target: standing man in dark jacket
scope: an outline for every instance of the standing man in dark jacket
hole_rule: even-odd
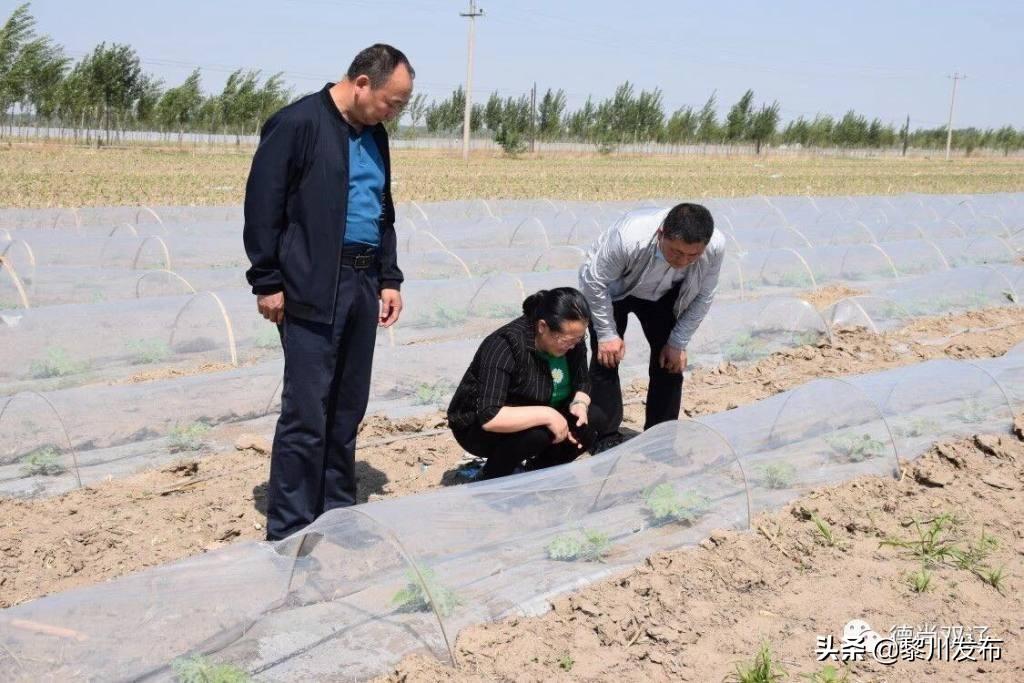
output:
[[[355,435],[366,410],[377,327],[395,324],[403,307],[399,290],[403,277],[397,265],[388,139],[382,122],[398,116],[411,95],[415,73],[404,53],[388,45],[376,44],[357,54],[343,80],[282,108],[265,123],[246,186],[244,244],[252,266],[246,273],[262,317],[279,326],[285,358],[281,410],[274,441],[267,497],[267,539],[275,541],[303,528],[325,511],[356,503]]]

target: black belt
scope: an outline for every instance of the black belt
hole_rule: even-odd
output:
[[[351,267],[358,270],[374,268],[378,266],[379,262],[378,251],[374,249],[356,248],[352,249],[348,248],[343,248],[341,259],[341,265]]]

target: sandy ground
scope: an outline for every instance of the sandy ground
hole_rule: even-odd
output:
[[[806,680],[826,666],[816,658],[816,637],[832,635],[838,648],[845,623],[860,618],[887,636],[894,625],[908,625],[914,633],[924,626],[988,626],[988,637],[1001,640],[999,661],[989,662],[966,649],[977,661],[919,661],[831,663],[846,679],[809,678],[813,680],[888,681],[1019,681],[1024,679],[1024,599],[1020,587],[1024,562],[1024,442],[1006,435],[941,444],[911,464],[901,479],[863,478],[812,492],[782,510],[755,518],[752,533],[715,532],[698,547],[655,555],[634,571],[556,601],[553,611],[541,617],[477,626],[463,631],[455,645],[458,670],[423,657],[408,657],[387,680],[391,683],[449,681],[721,681],[749,664],[762,643],[769,643],[775,664],[787,673],[785,680]],[[956,518],[938,534],[938,541],[963,550],[979,546],[983,533],[995,539],[987,554],[970,570],[943,561],[930,567],[930,583],[924,592],[914,592],[908,578],[924,566],[910,549],[886,545],[884,541],[919,539],[913,521],[927,527],[946,513]],[[831,543],[818,529],[814,519],[822,519],[832,536]],[[1004,572],[1001,581],[986,582],[993,568]]]
[[[264,537],[264,492],[269,462],[265,444],[252,437],[252,448],[202,455],[159,470],[101,483],[51,499],[0,500],[0,608],[48,594],[100,581],[209,550],[240,539],[256,539]],[[832,344],[802,347],[774,355],[752,365],[699,369],[688,376],[684,390],[684,413],[696,416],[748,403],[819,377],[867,372],[942,357],[962,358],[998,356],[1024,338],[1024,310],[999,309],[918,321],[905,329],[878,337],[859,330],[841,330]],[[369,417],[362,425],[359,450],[360,499],[403,495],[459,482],[457,471],[463,452],[445,430],[443,415],[439,413],[397,423],[378,416]],[[642,422],[642,386],[627,390],[634,402],[627,407],[627,425],[636,429]],[[390,439],[440,430],[439,434],[381,444]]]

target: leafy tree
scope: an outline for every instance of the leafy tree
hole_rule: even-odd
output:
[[[418,93],[411,99],[406,108],[406,112],[410,120],[410,124],[413,129],[418,128],[426,113],[427,106],[426,99],[426,95],[422,93]]]
[[[727,115],[725,126],[725,139],[732,141],[737,141],[746,139],[751,122],[754,92],[748,89],[734,105],[730,109]]]
[[[495,90],[489,97],[483,110],[483,123],[489,131],[496,132],[501,124],[503,112],[502,105],[502,100]]]
[[[190,128],[197,119],[199,111],[203,102],[203,97],[200,90],[200,69],[195,69],[182,85],[168,89],[159,100],[156,107],[156,115],[157,119],[165,129],[177,131],[180,143],[185,131]]]
[[[105,43],[100,43],[92,52],[87,59],[86,75],[90,82],[90,92],[95,98],[94,103],[102,107],[104,127],[107,141],[110,140],[111,125],[118,126],[132,109],[134,104],[141,95],[143,86],[142,73],[139,57],[131,46],[114,43],[108,48]]]
[[[769,105],[762,105],[759,111],[750,117],[748,134],[750,139],[754,141],[756,146],[756,153],[760,154],[762,145],[774,136],[779,122],[779,105],[777,101]]]
[[[696,137],[699,124],[699,115],[692,107],[684,106],[674,112],[664,126],[662,140],[669,143],[676,144],[692,140]]]
[[[562,128],[562,119],[566,104],[566,97],[563,90],[553,91],[548,88],[540,103],[538,113],[538,137],[543,140],[554,140],[560,135]]]
[[[708,99],[703,106],[697,116],[697,128],[696,135],[698,140],[705,143],[714,142],[720,139],[721,133],[716,114],[717,105],[716,98],[716,93],[712,92]]]

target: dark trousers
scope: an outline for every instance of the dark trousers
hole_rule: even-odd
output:
[[[487,459],[480,478],[488,479],[509,475],[524,461],[526,470],[534,470],[571,462],[584,452],[592,448],[598,436],[605,428],[605,417],[600,408],[591,405],[588,415],[588,423],[582,427],[577,426],[575,416],[570,414],[567,405],[558,411],[567,419],[570,431],[582,448],[566,440],[560,443],[553,443],[553,435],[546,427],[540,426],[513,433],[498,433],[485,431],[477,424],[464,429],[452,430],[457,442],[469,453]]]
[[[681,373],[670,373],[659,366],[659,356],[676,322],[673,307],[679,290],[674,288],[658,301],[651,301],[630,297],[613,302],[613,313],[618,336],[623,337],[627,328],[628,314],[633,313],[638,319],[650,347],[649,379],[644,430],[662,422],[678,419],[681,406],[683,377]],[[595,330],[591,323],[590,336],[592,355],[590,369],[592,388],[591,395],[594,405],[599,406],[607,416],[607,431],[601,437],[618,431],[623,418],[623,401],[618,368],[606,368],[597,361],[598,343]]]
[[[267,540],[277,540],[300,530],[328,510],[356,504],[355,443],[357,430],[367,407],[379,312],[378,273],[376,269],[355,269],[345,265],[340,271],[333,324],[317,323],[286,315],[281,331],[285,362],[280,414],[274,439],[267,496]]]

